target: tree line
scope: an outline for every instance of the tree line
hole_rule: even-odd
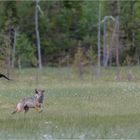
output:
[[[112,0],[108,1],[88,1],[84,0],[76,1],[68,1],[64,0],[56,1],[43,1],[39,0],[31,1],[20,1],[0,1],[0,64],[4,67],[36,67],[42,62],[42,65],[55,66],[68,66],[72,64],[77,65],[79,68],[87,65],[112,66],[129,65],[140,64],[140,35],[139,31],[140,27],[140,4],[139,0],[127,1]]]

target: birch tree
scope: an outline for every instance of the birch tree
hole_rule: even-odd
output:
[[[15,29],[14,32],[14,39],[12,51],[12,57],[11,64],[12,68],[14,68],[15,62],[16,49],[16,45],[17,35],[17,29]]]
[[[42,64],[41,53],[40,38],[39,29],[38,24],[38,20],[39,6],[40,8],[39,4],[39,0],[35,0],[36,4],[35,13],[35,29],[36,33],[37,45],[38,59],[38,65],[40,69],[42,68]]]
[[[109,54],[110,56],[109,51],[109,45],[107,40],[108,36],[107,33],[108,35],[107,30],[107,21],[111,20],[114,21],[115,21],[114,17],[110,16],[105,16],[102,22],[104,23],[104,34],[103,47],[103,65],[106,66],[107,66],[109,58]]]
[[[120,5],[119,0],[117,1],[117,5],[118,15],[116,18],[116,22],[117,26],[116,31],[116,59],[117,71],[117,75],[116,73],[117,80],[121,80],[120,71],[119,64],[120,66],[119,61],[119,49],[120,43],[119,38],[120,34],[119,36],[120,30]]]
[[[101,42],[100,44],[101,36],[101,3],[99,0],[99,4],[98,15],[98,65],[97,76],[100,77],[100,73],[101,61],[101,44],[100,46]]]

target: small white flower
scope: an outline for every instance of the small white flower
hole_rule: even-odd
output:
[[[48,134],[44,134],[43,137],[44,138],[48,140],[52,140],[52,135]]]
[[[84,140],[85,138],[85,134],[81,134],[79,137],[80,140]]]
[[[49,121],[47,121],[43,123],[47,124],[51,124],[53,122]]]

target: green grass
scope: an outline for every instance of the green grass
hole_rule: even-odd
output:
[[[101,68],[102,75],[100,79],[96,78],[95,71],[85,74],[83,80],[80,80],[76,74],[70,69],[66,68],[44,68],[40,73],[41,77],[38,84],[36,82],[36,69],[23,69],[20,73],[15,70],[12,76],[15,81],[8,82],[2,78],[0,82],[0,139],[105,139],[129,139],[140,138],[140,85],[139,83],[140,79],[139,75],[140,75],[139,67],[130,67],[135,77],[134,81],[128,82],[127,79],[127,74],[128,68],[124,66],[121,70],[121,76],[122,78],[120,82],[115,81],[114,79],[116,72],[115,68],[107,68],[109,69]],[[36,111],[32,109],[26,114],[22,113],[18,113],[13,115],[10,114],[15,108],[17,102],[21,99],[28,96],[33,96],[35,88],[45,89],[45,99],[43,107],[44,111],[41,113],[34,112]]]

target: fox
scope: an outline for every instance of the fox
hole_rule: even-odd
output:
[[[42,106],[44,98],[44,94],[45,90],[41,90],[35,89],[35,95],[33,97],[29,97],[23,98],[18,104],[17,102],[16,109],[11,113],[14,114],[17,112],[22,112],[27,113],[29,110],[29,108],[33,108],[36,109],[37,112],[42,112],[43,111]]]

